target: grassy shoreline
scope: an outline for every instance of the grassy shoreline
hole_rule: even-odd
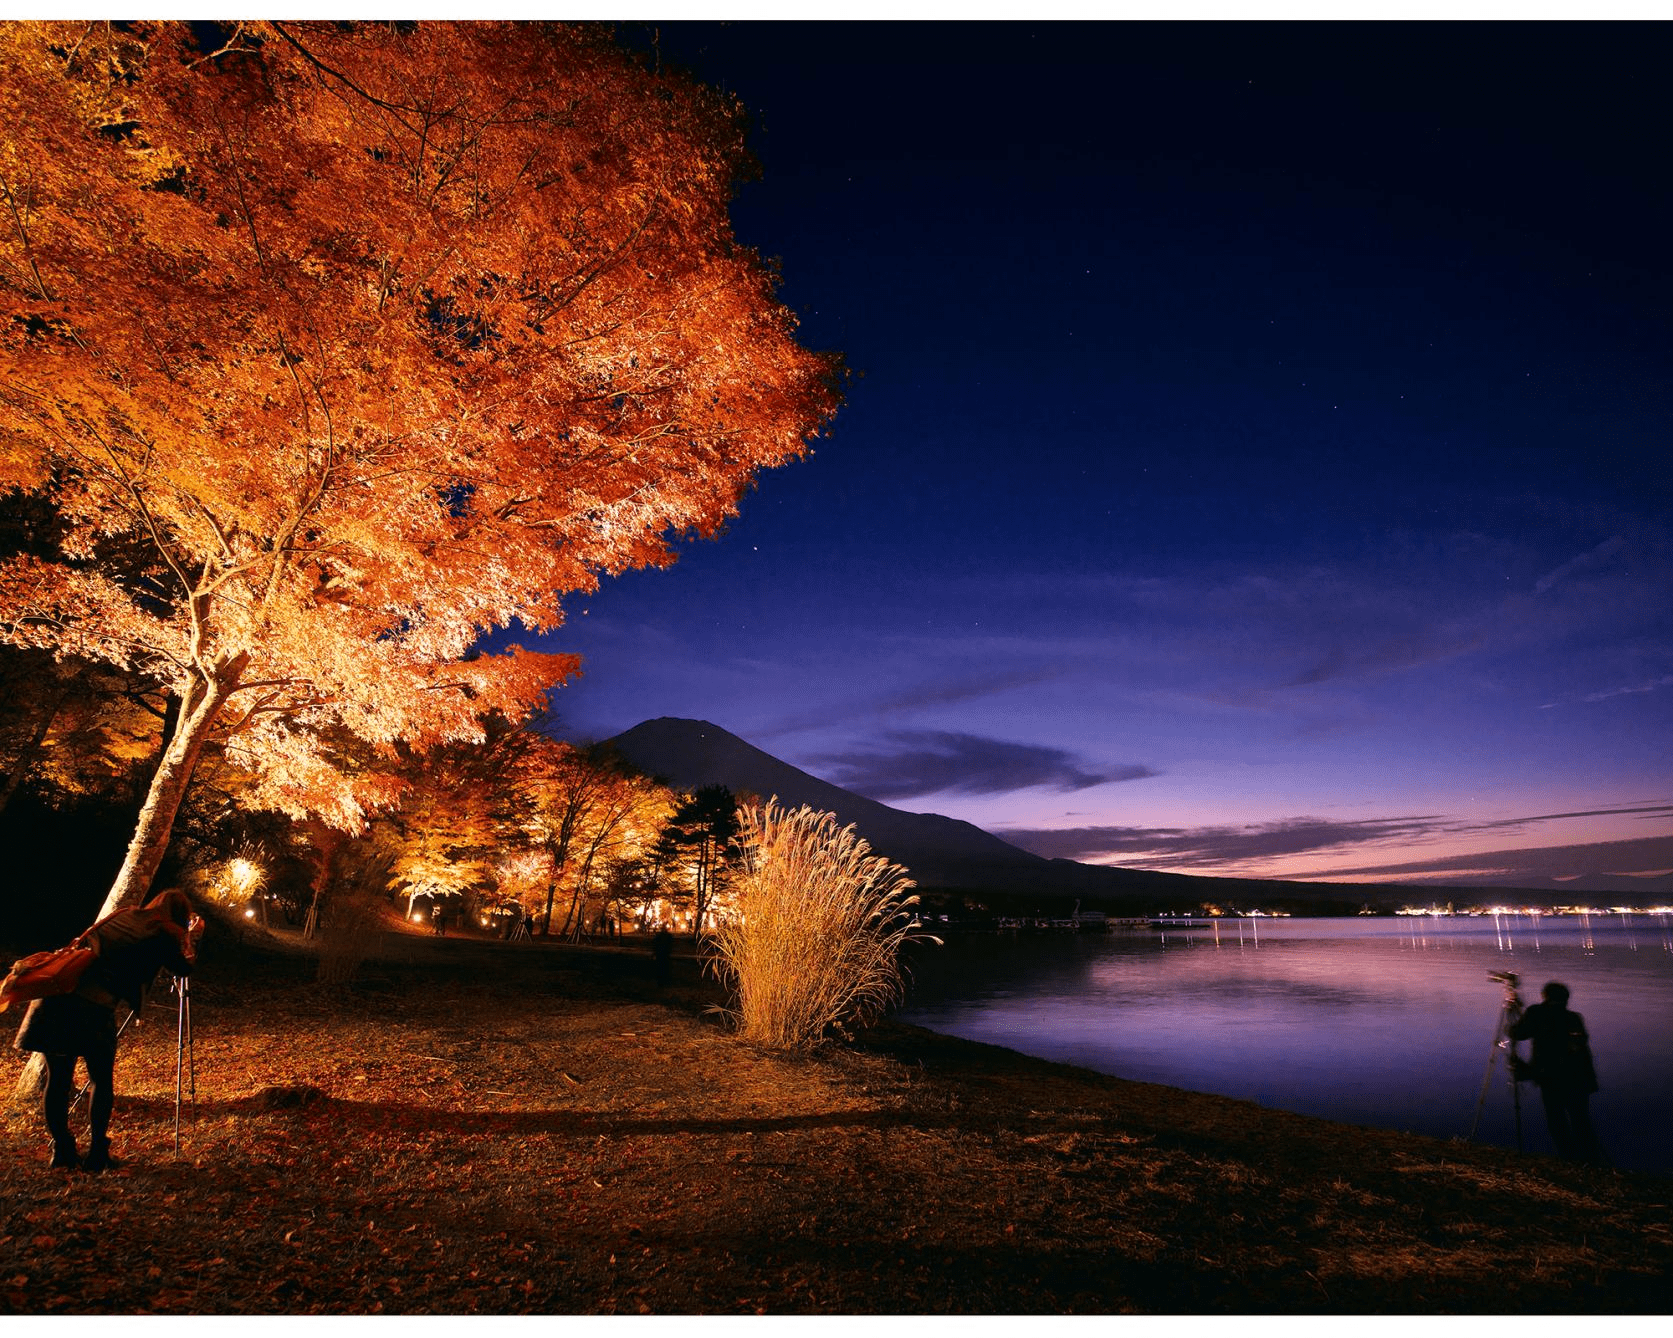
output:
[[[212,954],[193,989],[198,1102],[174,1156],[174,1016],[166,998],[124,1043],[113,1136],[123,1167],[102,1177],[48,1172],[36,1113],[8,1107],[0,1127],[0,1313],[484,1313],[1658,1313],[1673,1308],[1673,1178],[1583,1168],[1492,1148],[1343,1125],[1224,1098],[1116,1079],[889,1022],[813,1055],[779,1054],[740,1043],[704,1011],[715,995],[688,957],[658,992],[643,948],[570,948],[397,938],[351,989],[316,988],[304,959],[248,950]],[[10,1083],[23,1059],[8,1049],[0,1080]]]

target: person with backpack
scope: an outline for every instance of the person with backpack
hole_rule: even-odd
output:
[[[117,1164],[110,1154],[108,1127],[114,1103],[114,1071],[117,1043],[116,1005],[125,1002],[137,1016],[143,1006],[145,994],[161,968],[183,977],[192,971],[203,923],[179,889],[167,889],[142,906],[119,911],[94,925],[83,938],[96,953],[72,992],[31,1001],[15,1039],[17,1050],[42,1053],[47,1071],[42,1113],[53,1145],[50,1167],[98,1172]],[[91,1090],[89,1151],[82,1160],[68,1121],[77,1059],[84,1063]]]
[[[1589,1097],[1599,1089],[1583,1017],[1567,1008],[1570,992],[1566,985],[1553,981],[1542,987],[1541,1003],[1530,1006],[1513,1021],[1508,1034],[1513,1041],[1526,1039],[1532,1043],[1530,1060],[1521,1066],[1520,1076],[1534,1082],[1539,1088],[1551,1138],[1558,1155],[1567,1159],[1601,1163],[1604,1159],[1590,1119]]]

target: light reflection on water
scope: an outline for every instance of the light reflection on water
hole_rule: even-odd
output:
[[[1623,1168],[1673,1171],[1673,1024],[1673,929],[1666,916],[1516,916],[1226,920],[1211,928],[1053,935],[976,934],[913,956],[913,988],[901,1018],[913,1024],[1128,1078],[1253,1100],[1265,1105],[1360,1124],[1452,1137],[1470,1133],[1503,997],[1488,971],[1516,971],[1528,1004],[1548,979],[1566,982],[1591,1035],[1602,1090],[1592,1099],[1595,1122],[1612,1161]],[[1476,1134],[1479,1141],[1515,1146],[1514,1108],[1501,1057]],[[1521,1088],[1524,1147],[1549,1151],[1537,1090]]]

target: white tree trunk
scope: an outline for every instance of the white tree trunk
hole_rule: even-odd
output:
[[[203,748],[248,662],[248,654],[240,654],[199,684],[180,712],[176,727],[155,772],[122,866],[99,912],[100,918],[143,900],[166,853],[175,820]]]

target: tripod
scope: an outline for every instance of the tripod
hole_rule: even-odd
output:
[[[189,1082],[189,1093],[193,1114],[195,1119],[195,1055],[192,1036],[190,982],[189,977],[176,976],[173,985],[178,997],[177,1022],[176,1108],[175,1115],[174,1144],[176,1155],[180,1148],[180,1126],[184,1075]]]
[[[189,977],[175,977],[172,986],[178,996],[177,1025],[176,1105],[174,1139],[175,1153],[179,1153],[182,1101],[188,1094],[195,1118],[195,1055],[192,1038]],[[80,1087],[70,1105],[71,1112],[77,1108],[92,1086],[91,1079]],[[138,1018],[138,1011],[130,1011],[115,1035],[118,1040]]]
[[[1519,1061],[1510,1031],[1523,1011],[1517,991],[1518,976],[1509,972],[1490,972],[1489,978],[1503,984],[1504,991],[1491,1048],[1469,1137],[1475,1137],[1489,1089],[1494,1065],[1502,1051],[1506,1053],[1506,1078],[1511,1091],[1517,1151],[1523,1151],[1523,1142],[1518,1073]]]

